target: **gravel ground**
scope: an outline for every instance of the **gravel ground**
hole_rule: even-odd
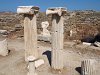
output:
[[[77,47],[67,47],[67,43],[64,47],[65,48],[63,52],[64,58],[63,57],[64,61],[64,68],[62,72],[63,73],[59,73],[55,71],[52,69],[51,69],[50,65],[50,61],[48,59],[52,58],[50,57],[51,53],[50,55],[51,51],[51,44],[47,42],[38,42],[38,49],[40,54],[40,58],[44,59],[45,63],[46,64],[42,65],[36,69],[38,75],[80,75],[80,73],[81,61],[88,58],[98,59],[98,56],[100,56],[99,53],[95,54],[93,54],[93,51],[88,51],[86,50],[83,54],[81,50],[82,50],[81,47],[75,48]],[[8,39],[8,49],[11,50],[8,56],[4,57],[0,56],[0,75],[27,75],[27,64],[24,60],[24,40],[22,39],[12,39],[14,40]],[[91,55],[88,55],[89,54]]]

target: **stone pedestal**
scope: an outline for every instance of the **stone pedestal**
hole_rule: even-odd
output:
[[[94,44],[95,46],[100,47],[100,42],[97,42],[97,40]]]

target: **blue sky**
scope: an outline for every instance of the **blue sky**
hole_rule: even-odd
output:
[[[88,10],[88,9],[92,10],[90,9],[95,10],[99,10],[100,12],[100,0],[0,0],[0,11],[15,11],[16,13],[17,6],[31,5],[35,5],[40,7],[40,11],[44,11],[49,7],[55,7],[60,6],[61,7],[65,7],[69,10]]]

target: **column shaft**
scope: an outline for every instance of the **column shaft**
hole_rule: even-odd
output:
[[[60,16],[56,14],[53,14],[52,17],[52,35],[51,33],[52,37],[52,68],[56,69],[60,70],[58,69],[63,69],[63,37],[64,39],[63,32],[64,32],[63,29],[63,16]]]
[[[36,15],[25,15],[24,24],[24,33],[25,47],[25,60],[27,60],[27,57],[30,56],[35,56],[33,57],[38,58],[37,44],[37,32],[36,19]]]

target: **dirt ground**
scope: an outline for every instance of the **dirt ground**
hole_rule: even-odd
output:
[[[57,72],[52,70],[50,66],[51,52],[51,44],[47,42],[39,42],[38,40],[38,50],[40,54],[40,58],[44,59],[45,63],[46,64],[42,65],[36,69],[37,73],[37,75],[80,75],[81,71],[80,72],[81,68],[80,70],[81,66],[81,62],[82,60],[90,58],[95,59],[99,59],[100,57],[100,50],[99,48],[96,50],[89,48],[91,50],[87,50],[87,46],[80,45],[74,46],[76,47],[72,46],[73,42],[69,44],[67,43],[69,42],[65,42],[63,54],[64,56],[63,60],[64,58],[64,71],[63,69],[62,73],[57,73]],[[24,42],[23,38],[19,39],[18,38],[16,39],[12,39],[14,40],[8,39],[8,48],[10,51],[9,55],[5,57],[1,56],[0,57],[0,75],[27,75],[27,64],[24,59]],[[95,51],[92,51],[93,50]]]

